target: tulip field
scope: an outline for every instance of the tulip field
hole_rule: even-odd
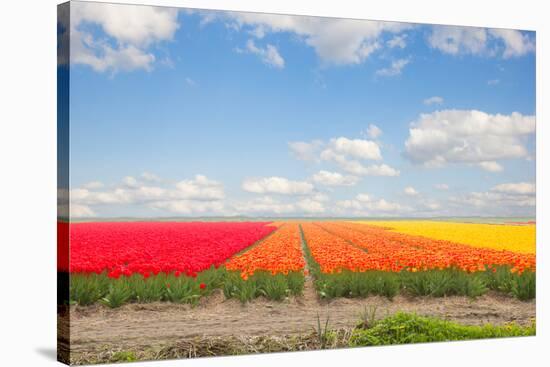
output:
[[[491,224],[420,221],[353,222],[340,220],[326,221],[303,221],[196,222],[101,222],[73,223],[69,225],[69,261],[59,261],[59,270],[71,273],[71,302],[83,305],[100,302],[114,308],[124,303],[161,301],[197,304],[200,299],[219,288],[227,298],[236,298],[244,302],[260,296],[276,300],[301,296],[305,282],[312,282],[319,298],[383,296],[390,298],[401,292],[415,296],[435,296],[462,295],[476,297],[493,290],[524,300],[535,298],[535,227],[534,223],[518,224]]]

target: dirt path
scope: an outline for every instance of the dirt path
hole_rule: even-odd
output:
[[[311,332],[317,322],[317,314],[324,321],[328,314],[331,328],[352,327],[357,324],[361,313],[368,306],[378,306],[377,317],[384,317],[397,311],[415,312],[422,315],[430,315],[452,320],[466,324],[482,324],[488,322],[499,324],[514,321],[521,324],[528,324],[535,315],[535,302],[522,302],[512,298],[496,294],[488,294],[473,301],[465,297],[432,298],[426,297],[418,298],[397,297],[392,301],[379,297],[369,297],[365,299],[338,299],[328,302],[318,301],[311,282],[307,282],[303,297],[299,297],[281,302],[275,302],[259,299],[244,305],[235,300],[225,300],[221,291],[203,300],[202,304],[194,308],[184,305],[164,303],[138,304],[129,304],[113,310],[101,306],[75,307],[71,310],[71,343],[74,352],[85,352],[112,345],[131,348],[155,346],[195,337],[243,336],[294,334]]]

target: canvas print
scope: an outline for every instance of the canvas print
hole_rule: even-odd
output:
[[[58,359],[66,364],[88,364],[375,346],[536,335],[536,261],[535,31],[448,25],[416,24],[389,21],[224,11],[71,1],[58,6]]]

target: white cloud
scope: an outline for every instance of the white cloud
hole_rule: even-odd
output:
[[[172,213],[189,215],[190,214],[215,213],[223,213],[224,207],[223,202],[219,201],[208,201],[186,200],[174,200],[172,201],[160,201],[151,203],[149,207],[156,209],[160,209],[165,210]]]
[[[296,203],[297,208],[305,213],[314,214],[324,213],[325,209],[322,203],[313,199],[309,198],[306,198],[301,200]]]
[[[126,186],[131,187],[136,187],[138,183],[138,182],[135,177],[130,176],[126,176],[125,178],[124,176],[123,182]]]
[[[360,139],[351,139],[344,137],[332,138],[328,143],[317,140],[310,143],[304,142],[294,142],[288,143],[291,151],[295,157],[302,160],[320,162],[318,161],[332,162],[346,172],[354,176],[398,176],[401,172],[385,164],[374,164],[367,166],[360,162],[363,160],[382,160],[381,150],[379,144],[375,141]],[[380,129],[371,124],[367,133],[378,135],[382,133]]]
[[[400,59],[393,61],[392,62],[389,67],[380,69],[376,71],[376,75],[381,76],[389,77],[393,76],[397,76],[401,74],[403,69],[406,65],[410,63],[410,58],[406,58],[408,59]]]
[[[293,203],[283,203],[268,196],[264,197],[258,198],[245,202],[235,204],[235,209],[238,213],[247,214],[245,213],[278,214],[284,214],[293,213],[296,209]]]
[[[148,172],[143,172],[141,176],[141,178],[147,181],[152,182],[158,182],[162,180],[156,175],[152,173]]]
[[[382,131],[379,127],[373,124],[369,124],[369,125],[366,132],[367,136],[372,139],[376,139],[381,136],[383,132]]]
[[[372,200],[370,196],[371,195],[369,195],[365,193],[361,193],[356,196],[356,200],[360,201],[361,202],[368,202]]]
[[[483,169],[489,172],[499,172],[503,171],[503,167],[498,163],[495,161],[485,161],[478,163],[478,166]]]
[[[431,167],[440,167],[448,163],[480,163],[512,158],[525,158],[529,155],[526,145],[527,135],[535,133],[535,117],[515,112],[509,115],[491,114],[475,110],[444,110],[426,114],[421,114],[417,121],[412,122],[409,131],[409,136],[405,143],[405,156],[413,162]],[[482,168],[497,167],[491,163],[482,163]]]
[[[439,105],[443,104],[444,100],[442,97],[438,96],[434,96],[424,99],[423,103],[426,105]]]
[[[139,69],[152,70],[155,57],[153,53],[149,51],[151,46],[159,42],[171,40],[179,26],[177,20],[178,9],[173,8],[146,6],[98,3],[77,2],[71,5],[71,40],[70,57],[71,63],[88,65],[98,72],[107,72],[130,71]],[[88,25],[98,26],[104,33],[106,37],[95,36]]]
[[[250,39],[247,41],[245,50],[238,49],[239,52],[245,52],[257,55],[261,60],[265,64],[269,66],[274,68],[281,69],[285,67],[285,61],[278,51],[277,47],[276,47],[268,43],[265,48],[257,47],[254,41]]]
[[[94,189],[98,189],[103,187],[104,185],[102,182],[98,181],[91,181],[93,182],[89,182],[81,186],[83,187],[83,188],[92,190]]]
[[[371,215],[393,215],[408,212],[412,209],[395,202],[388,201],[384,199],[373,199],[367,194],[359,194],[354,199],[337,201],[336,204],[336,211],[342,214],[350,213],[354,215],[366,216]]]
[[[419,194],[417,190],[413,187],[411,186],[409,186],[404,189],[404,193],[409,196],[417,196]]]
[[[371,176],[386,176],[391,177],[400,175],[400,171],[395,169],[396,168],[391,167],[386,164],[382,164],[376,165],[370,165],[366,167],[362,166],[356,168],[355,172],[360,175]]]
[[[197,175],[192,179],[183,180],[172,184],[160,186],[151,186],[152,182],[159,183],[163,182],[157,176],[144,174],[143,182],[131,176],[125,177],[120,184],[100,191],[101,187],[89,188],[81,187],[70,190],[71,211],[71,216],[87,216],[96,215],[92,207],[102,206],[138,206],[149,208],[165,210],[170,212],[186,214],[210,212],[220,213],[224,206],[222,201],[225,197],[223,185],[202,175]]]
[[[489,86],[493,86],[499,84],[500,82],[500,80],[498,79],[490,79],[492,80],[488,80],[487,83]]]
[[[70,216],[76,218],[90,217],[94,217],[97,215],[96,214],[89,206],[77,204],[72,204],[71,202],[70,209]]]
[[[490,215],[497,216],[534,216],[536,204],[536,187],[534,183],[528,182],[517,182],[515,183],[505,183],[494,186],[490,190],[482,192],[472,192],[456,196],[450,197],[447,206],[454,215],[482,215],[486,216]]]
[[[530,38],[527,34],[523,34],[519,31],[510,29],[490,29],[489,32],[493,37],[498,38],[503,42],[505,48],[503,54],[504,58],[516,57],[521,56],[527,53],[535,51],[535,44],[534,40]]]
[[[231,23],[230,27],[238,30],[243,29],[260,40],[268,33],[291,33],[295,35],[307,45],[313,48],[322,62],[328,64],[360,64],[365,60],[376,50],[382,47],[381,36],[386,33],[396,34],[412,27],[412,25],[403,23],[345,19],[285,15],[227,12],[224,17]]]
[[[356,184],[359,180],[357,177],[348,175],[343,175],[337,172],[331,172],[322,170],[312,176],[312,180],[316,183],[321,185],[330,186],[352,186]]]
[[[319,140],[315,140],[309,143],[307,142],[298,141],[296,142],[289,142],[288,144],[290,149],[292,153],[297,159],[307,161],[315,161],[319,159],[318,157],[320,150],[323,145],[323,142]]]
[[[536,193],[536,186],[534,183],[524,182],[518,183],[510,183],[500,184],[492,188],[491,191],[496,192],[507,194],[533,195]]]
[[[304,198],[296,202],[283,202],[268,196],[262,196],[264,197],[255,198],[251,200],[234,204],[234,210],[238,213],[244,214],[269,215],[280,215],[299,214],[307,215],[324,213],[326,209],[323,204],[324,198],[319,199],[314,196],[310,197]]]
[[[219,200],[224,199],[225,195],[222,183],[208,179],[205,175],[196,175],[193,180],[183,180],[175,184],[176,189],[170,194],[175,198],[183,199],[206,200]]]
[[[436,189],[444,191],[449,190],[449,185],[443,183],[441,184],[437,184],[433,186],[436,188]]]
[[[358,139],[350,139],[343,137],[338,137],[340,138],[331,139],[326,149],[321,154],[321,159],[328,160],[334,159],[334,156],[340,155],[347,155],[355,158],[367,160],[381,160],[382,158],[379,145],[373,141]]]
[[[503,58],[516,57],[524,55],[535,50],[534,40],[528,35],[516,30],[502,29],[488,29],[472,27],[452,26],[442,26],[438,25],[432,27],[432,32],[428,38],[428,43],[431,47],[452,55],[464,54],[494,56],[501,55]],[[503,52],[500,51],[504,48]]]
[[[403,35],[396,35],[394,36],[389,40],[385,43],[391,48],[395,48],[397,47],[402,49],[406,47],[406,42],[405,40],[407,36],[406,34],[401,34]]]
[[[260,178],[249,178],[244,180],[241,186],[243,190],[253,193],[262,194],[271,194],[294,195],[303,195],[312,193],[314,187],[312,184],[304,181],[292,181],[282,177],[277,177]]]

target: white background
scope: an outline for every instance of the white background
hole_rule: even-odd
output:
[[[0,327],[1,343],[0,364],[7,366],[38,366],[55,364],[56,331],[56,241],[56,0],[24,1],[11,0],[1,2],[0,19],[0,211]],[[550,342],[548,320],[550,309],[548,305],[548,268],[550,261],[545,250],[549,229],[548,210],[546,206],[548,178],[549,148],[542,143],[550,142],[545,120],[543,100],[548,101],[549,72],[543,66],[548,65],[549,33],[548,11],[543,8],[544,1],[524,0],[511,2],[470,0],[436,1],[420,0],[338,1],[246,0],[223,1],[219,0],[140,1],[140,3],[218,9],[361,18],[369,19],[529,29],[537,31],[537,254],[538,261],[537,337],[527,338],[415,345],[314,352],[307,352],[158,362],[136,363],[131,366],[269,366],[294,365],[327,366],[357,364],[365,365],[448,366],[519,366],[543,364]]]

